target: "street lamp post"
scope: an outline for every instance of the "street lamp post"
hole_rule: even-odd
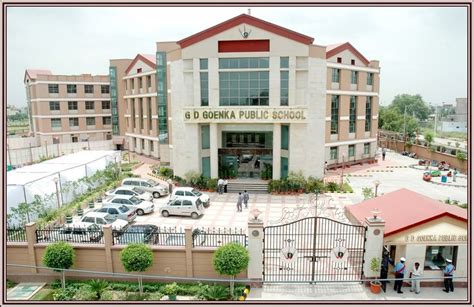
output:
[[[377,197],[378,193],[378,186],[380,185],[380,181],[379,180],[375,180],[374,182],[375,188],[375,197]]]
[[[314,193],[315,193],[315,217],[318,217],[317,213],[318,205],[318,199],[319,191],[317,188]]]
[[[60,203],[59,190],[59,185],[58,187],[59,179],[56,177],[54,177],[53,181],[54,181],[56,189],[57,206],[58,208],[59,209],[61,205]]]
[[[345,156],[343,153],[342,157],[342,161],[341,176],[340,185],[342,188],[343,182],[343,177],[345,165]]]

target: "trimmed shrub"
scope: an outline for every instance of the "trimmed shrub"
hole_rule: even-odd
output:
[[[159,174],[164,177],[167,178],[173,178],[174,175],[174,171],[170,168],[166,167],[160,167],[159,170]]]
[[[127,272],[143,272],[153,265],[153,253],[150,247],[145,244],[141,243],[139,244],[130,244],[120,253],[120,257],[122,264]],[[139,286],[140,294],[144,293],[143,292],[142,278],[139,276]]]
[[[77,290],[74,296],[74,300],[83,301],[92,301],[97,300],[97,296],[95,292],[91,289],[91,286],[86,284],[79,288],[79,290]]]
[[[234,284],[233,280],[237,274],[247,269],[249,261],[249,253],[245,247],[238,243],[229,243],[225,245],[218,248],[214,253],[213,258],[213,262],[214,268],[219,274],[231,276],[231,280],[230,284],[231,288],[231,293],[234,293]]]
[[[75,257],[75,253],[73,248],[70,244],[63,242],[57,242],[47,246],[43,258],[43,262],[47,267],[52,268],[56,271],[63,273],[62,280],[63,290],[65,287],[65,280],[64,273],[63,269],[69,269],[74,263]]]
[[[209,178],[208,180],[207,178],[207,189],[209,189],[211,191],[216,191],[217,189],[217,184],[218,180],[216,179]]]
[[[339,191],[339,185],[337,183],[333,182],[329,182],[326,186],[326,187],[329,192],[335,192]]]

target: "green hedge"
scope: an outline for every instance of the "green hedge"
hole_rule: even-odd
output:
[[[290,174],[288,178],[277,180],[270,180],[268,187],[268,192],[281,193],[291,192],[308,193],[313,193],[317,190],[319,193],[334,192],[351,193],[354,191],[351,187],[347,182],[343,183],[342,188],[338,183],[330,182],[325,184],[321,179],[317,179],[311,176],[306,179],[299,174],[294,175]]]

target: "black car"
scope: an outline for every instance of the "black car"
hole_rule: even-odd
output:
[[[158,234],[159,230],[157,226],[148,224],[144,224],[140,225],[133,225],[129,226],[126,230],[119,232],[115,233],[115,239],[118,244],[122,244],[126,245],[131,243],[135,243],[156,244],[158,241]]]

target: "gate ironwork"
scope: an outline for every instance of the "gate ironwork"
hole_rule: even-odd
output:
[[[351,281],[362,280],[366,235],[366,227],[348,224],[322,217],[309,217],[291,223],[264,227],[264,248],[263,252],[264,266],[264,282],[320,282]]]

